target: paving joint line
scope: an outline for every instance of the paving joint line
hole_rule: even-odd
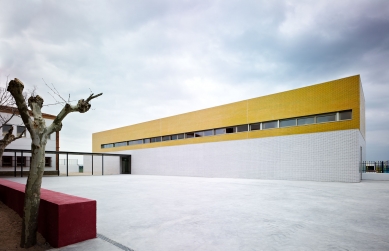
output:
[[[98,234],[97,232],[97,237],[105,241],[110,243],[119,248],[126,251],[134,251],[134,250],[119,243],[101,234]]]

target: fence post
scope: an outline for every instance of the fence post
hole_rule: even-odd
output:
[[[66,163],[67,177],[68,175],[68,153],[66,153]]]
[[[92,157],[92,177],[93,175],[93,154],[91,155]]]
[[[14,153],[14,177],[16,177],[17,176],[16,171],[16,150]]]
[[[21,151],[21,177],[23,177],[23,151]]]
[[[102,153],[102,175],[104,175],[104,158],[103,160],[104,155]]]

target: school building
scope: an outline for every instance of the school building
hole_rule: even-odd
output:
[[[120,173],[160,175],[237,178],[293,180],[359,182],[361,178],[359,163],[365,159],[366,148],[365,137],[365,101],[360,76],[356,75],[336,80],[278,93],[155,120],[100,132],[93,133],[93,152],[106,152],[131,154],[131,163],[122,162]]]

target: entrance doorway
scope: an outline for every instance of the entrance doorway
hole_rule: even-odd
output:
[[[124,174],[131,174],[131,170],[130,161],[129,157],[122,157],[121,160],[121,173]]]

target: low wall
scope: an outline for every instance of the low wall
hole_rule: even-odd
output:
[[[362,173],[362,180],[378,180],[389,181],[389,173]]]
[[[41,188],[41,197],[38,220],[38,230],[50,245],[57,248],[65,246],[86,240],[96,238],[96,201],[52,191]],[[6,205],[23,217],[24,196],[25,190],[25,185],[7,180],[0,179],[0,200]]]

